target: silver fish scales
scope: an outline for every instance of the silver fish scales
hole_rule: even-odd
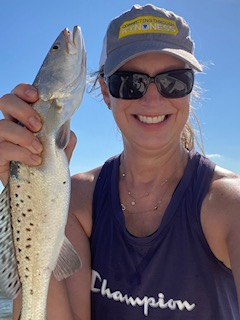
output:
[[[40,115],[43,124],[42,128],[36,135],[43,144],[42,161],[41,165],[37,167],[30,167],[18,162],[11,162],[9,183],[0,196],[0,288],[11,298],[15,298],[22,287],[22,301],[21,320],[46,320],[46,302],[50,278],[53,271],[58,280],[64,279],[80,268],[81,261],[75,250],[64,234],[66,225],[70,198],[70,177],[67,160],[64,150],[69,140],[70,130],[70,119],[80,104],[85,90],[86,78],[86,56],[83,38],[80,27],[75,26],[71,40],[71,32],[67,29],[63,30],[53,44],[42,65],[33,83],[39,93],[39,100],[32,106]]]

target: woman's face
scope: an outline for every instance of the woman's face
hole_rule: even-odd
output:
[[[105,83],[101,81],[101,86],[104,99],[107,105],[111,107],[115,120],[122,134],[125,146],[128,146],[145,150],[160,150],[170,146],[174,147],[175,145],[180,143],[180,136],[189,115],[189,105],[190,99],[189,95],[183,98],[169,99],[162,96],[158,91],[154,83],[150,84],[146,93],[142,98],[135,100],[128,100],[118,99],[111,96]],[[185,63],[179,59],[167,54],[157,53],[146,53],[129,61],[119,69],[123,71],[134,71],[147,74],[152,77],[161,72],[177,69],[186,68]]]

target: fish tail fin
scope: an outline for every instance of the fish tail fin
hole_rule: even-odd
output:
[[[10,204],[9,185],[7,185],[0,195],[0,249],[0,289],[4,292],[6,296],[13,299],[16,298],[19,293],[21,285],[18,273],[17,265],[17,261],[15,253],[14,240],[13,240],[11,215]]]
[[[67,238],[65,237],[63,244],[61,248],[60,252],[55,268],[53,272],[55,277],[58,281],[60,281],[70,276],[71,275],[80,268],[82,264],[79,256],[75,250],[73,246]]]

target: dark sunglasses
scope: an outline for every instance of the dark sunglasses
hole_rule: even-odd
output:
[[[171,99],[175,98],[179,98],[187,96],[192,90],[194,82],[194,73],[192,69],[177,69],[157,74],[155,77],[151,77],[147,74],[128,71],[118,71],[108,77],[105,77],[105,81],[109,89],[111,95],[116,98],[123,99],[128,99],[130,100],[142,98],[147,91],[148,87],[150,83],[155,83],[156,86],[159,92],[163,97]]]

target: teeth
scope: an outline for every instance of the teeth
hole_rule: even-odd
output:
[[[148,116],[143,116],[139,115],[138,118],[141,122],[147,123],[149,124],[153,123],[154,124],[159,123],[163,121],[164,121],[165,117],[166,117],[165,115],[161,116],[156,116],[152,117]]]

